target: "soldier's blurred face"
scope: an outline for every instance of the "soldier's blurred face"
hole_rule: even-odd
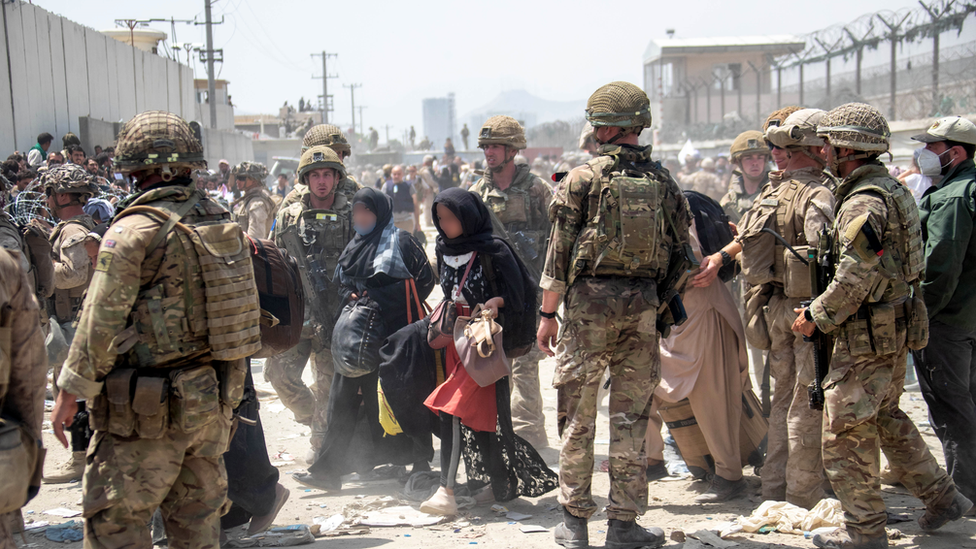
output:
[[[434,212],[441,230],[447,238],[452,239],[460,237],[464,231],[460,221],[451,210],[442,204],[435,204]]]
[[[307,177],[307,181],[310,191],[317,198],[324,199],[332,193],[335,187],[336,181],[336,173],[334,169],[330,168],[319,168],[308,173]]]
[[[489,169],[496,168],[502,166],[507,160],[511,160],[515,155],[515,151],[509,152],[510,149],[507,146],[499,144],[487,144],[483,148],[486,164]]]
[[[752,154],[744,156],[739,159],[740,168],[744,175],[752,179],[759,179],[765,171],[767,159],[765,155],[759,154]]]

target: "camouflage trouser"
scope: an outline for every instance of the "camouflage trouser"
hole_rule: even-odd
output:
[[[548,440],[545,428],[545,420],[539,375],[539,362],[545,356],[534,344],[529,353],[512,361],[512,373],[510,377],[511,399],[511,412],[515,433],[537,448],[548,446]]]
[[[158,507],[162,512],[170,548],[218,548],[220,516],[226,501],[227,481],[222,455],[227,448],[230,431],[229,413],[220,415],[209,425],[189,434],[170,427],[159,439],[144,439],[136,437],[118,437],[104,431],[97,431],[89,448],[83,482],[83,515],[85,519],[84,548],[89,549],[104,549],[128,547],[152,547],[149,520]]]
[[[579,280],[569,289],[557,350],[557,366],[554,383],[558,391],[558,428],[562,443],[559,465],[560,492],[558,501],[575,516],[589,518],[598,508],[591,495],[598,396],[604,371],[609,368],[611,379],[609,406],[610,427],[609,472],[611,484],[607,512],[609,518],[630,522],[645,511],[647,500],[646,468],[644,442],[653,392],[660,379],[660,359],[656,326],[656,307],[643,296],[654,291],[653,283],[645,283],[640,279],[600,279],[587,277]]]
[[[870,537],[884,535],[887,517],[880,489],[880,449],[884,452],[893,470],[907,471],[900,479],[907,489],[929,508],[954,487],[952,481],[940,467],[909,417],[899,407],[899,400],[903,390],[907,361],[904,324],[899,320],[896,338],[900,351],[883,357],[872,354],[852,356],[842,327],[835,342],[830,371],[824,383],[826,404],[824,411],[823,458],[828,477],[843,507],[848,530]]]
[[[326,432],[328,405],[334,369],[331,351],[323,348],[317,350],[315,340],[303,338],[295,347],[282,354],[267,360],[265,370],[265,378],[275,389],[282,403],[294,413],[296,422],[311,425],[311,447],[316,451],[320,448]],[[311,357],[314,384],[308,388],[302,380],[302,374]]]
[[[821,412],[810,408],[807,388],[814,378],[813,352],[812,343],[804,342],[802,335],[792,331],[791,326],[797,315],[793,309],[799,307],[800,300],[786,297],[779,291],[770,299],[766,316],[771,340],[769,359],[771,374],[775,381],[771,401],[766,461],[761,469],[763,499],[787,502],[810,509],[823,498],[823,469],[821,453]]]

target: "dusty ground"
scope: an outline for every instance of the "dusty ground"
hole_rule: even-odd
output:
[[[487,505],[474,508],[454,523],[424,528],[398,527],[374,527],[366,534],[316,540],[315,545],[362,549],[387,545],[408,548],[472,545],[501,548],[556,547],[549,532],[525,534],[520,531],[521,524],[537,525],[550,529],[562,520],[554,492],[540,498],[520,499],[504,504],[507,509],[533,516],[517,523],[491,511]],[[385,495],[396,495],[401,486],[396,480],[369,482],[346,482],[339,494],[306,489],[292,480],[290,474],[306,468],[303,458],[308,447],[308,428],[293,422],[291,413],[283,408],[260,373],[254,375],[260,389],[269,393],[262,400],[262,417],[265,427],[269,452],[273,457],[280,452],[293,456],[295,462],[281,465],[282,483],[291,490],[291,496],[279,515],[276,525],[312,524],[313,518],[341,513],[345,506]],[[698,505],[691,503],[694,496],[706,488],[704,484],[677,477],[649,484],[650,499],[648,512],[639,520],[641,524],[659,526],[669,533],[675,529],[695,531],[701,527],[747,515],[761,503],[758,480],[749,468],[747,477],[751,488],[748,496],[726,504]],[[950,524],[938,535],[928,536],[921,533],[916,523],[912,521],[891,526],[905,533],[903,538],[892,542],[892,546],[944,548],[976,547],[976,521],[961,521]],[[28,504],[29,518],[59,523],[71,520],[44,515],[43,511],[57,507],[80,510],[81,483],[66,485],[44,485],[40,496]],[[811,542],[799,536],[775,534],[741,534],[732,537],[744,548],[787,547],[813,547]],[[551,447],[540,452],[554,468],[558,461],[555,416],[555,390],[546,388],[543,392]],[[921,503],[902,490],[886,488],[885,498],[891,512],[909,514],[915,518],[921,515]],[[906,393],[901,404],[919,425],[926,420],[926,407],[918,393]],[[597,465],[607,457],[608,422],[604,405],[597,435]],[[590,521],[590,538],[593,546],[602,546],[606,530],[605,514],[599,513]],[[69,455],[51,435],[45,434],[45,444],[49,449],[47,466],[55,466]],[[596,472],[594,476],[594,493],[601,507],[606,503],[608,480],[606,473]],[[31,547],[60,547],[39,534],[28,534],[27,540]],[[941,448],[931,430],[923,425],[922,429],[928,443],[941,461]],[[553,364],[548,360],[542,363],[542,380],[551,380]],[[669,541],[668,547],[680,547],[675,541]],[[70,547],[81,547],[81,542],[66,544]]]

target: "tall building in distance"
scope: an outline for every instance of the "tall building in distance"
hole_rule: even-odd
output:
[[[461,145],[457,142],[456,131],[456,116],[455,97],[454,93],[449,93],[445,98],[428,98],[423,100],[423,121],[424,135],[418,135],[417,142],[422,141],[425,136],[431,141],[433,150],[442,150],[447,138],[451,138],[456,148],[460,149]]]

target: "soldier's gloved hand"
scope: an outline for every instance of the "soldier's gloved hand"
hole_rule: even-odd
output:
[[[51,414],[51,420],[55,436],[62,444],[66,448],[68,448],[68,442],[63,430],[72,425],[74,418],[78,411],[77,397],[62,389],[59,393]]]
[[[722,266],[722,259],[721,254],[717,253],[703,258],[700,266],[699,273],[694,276],[691,282],[694,287],[703,288],[708,286],[717,278],[719,270]]]

